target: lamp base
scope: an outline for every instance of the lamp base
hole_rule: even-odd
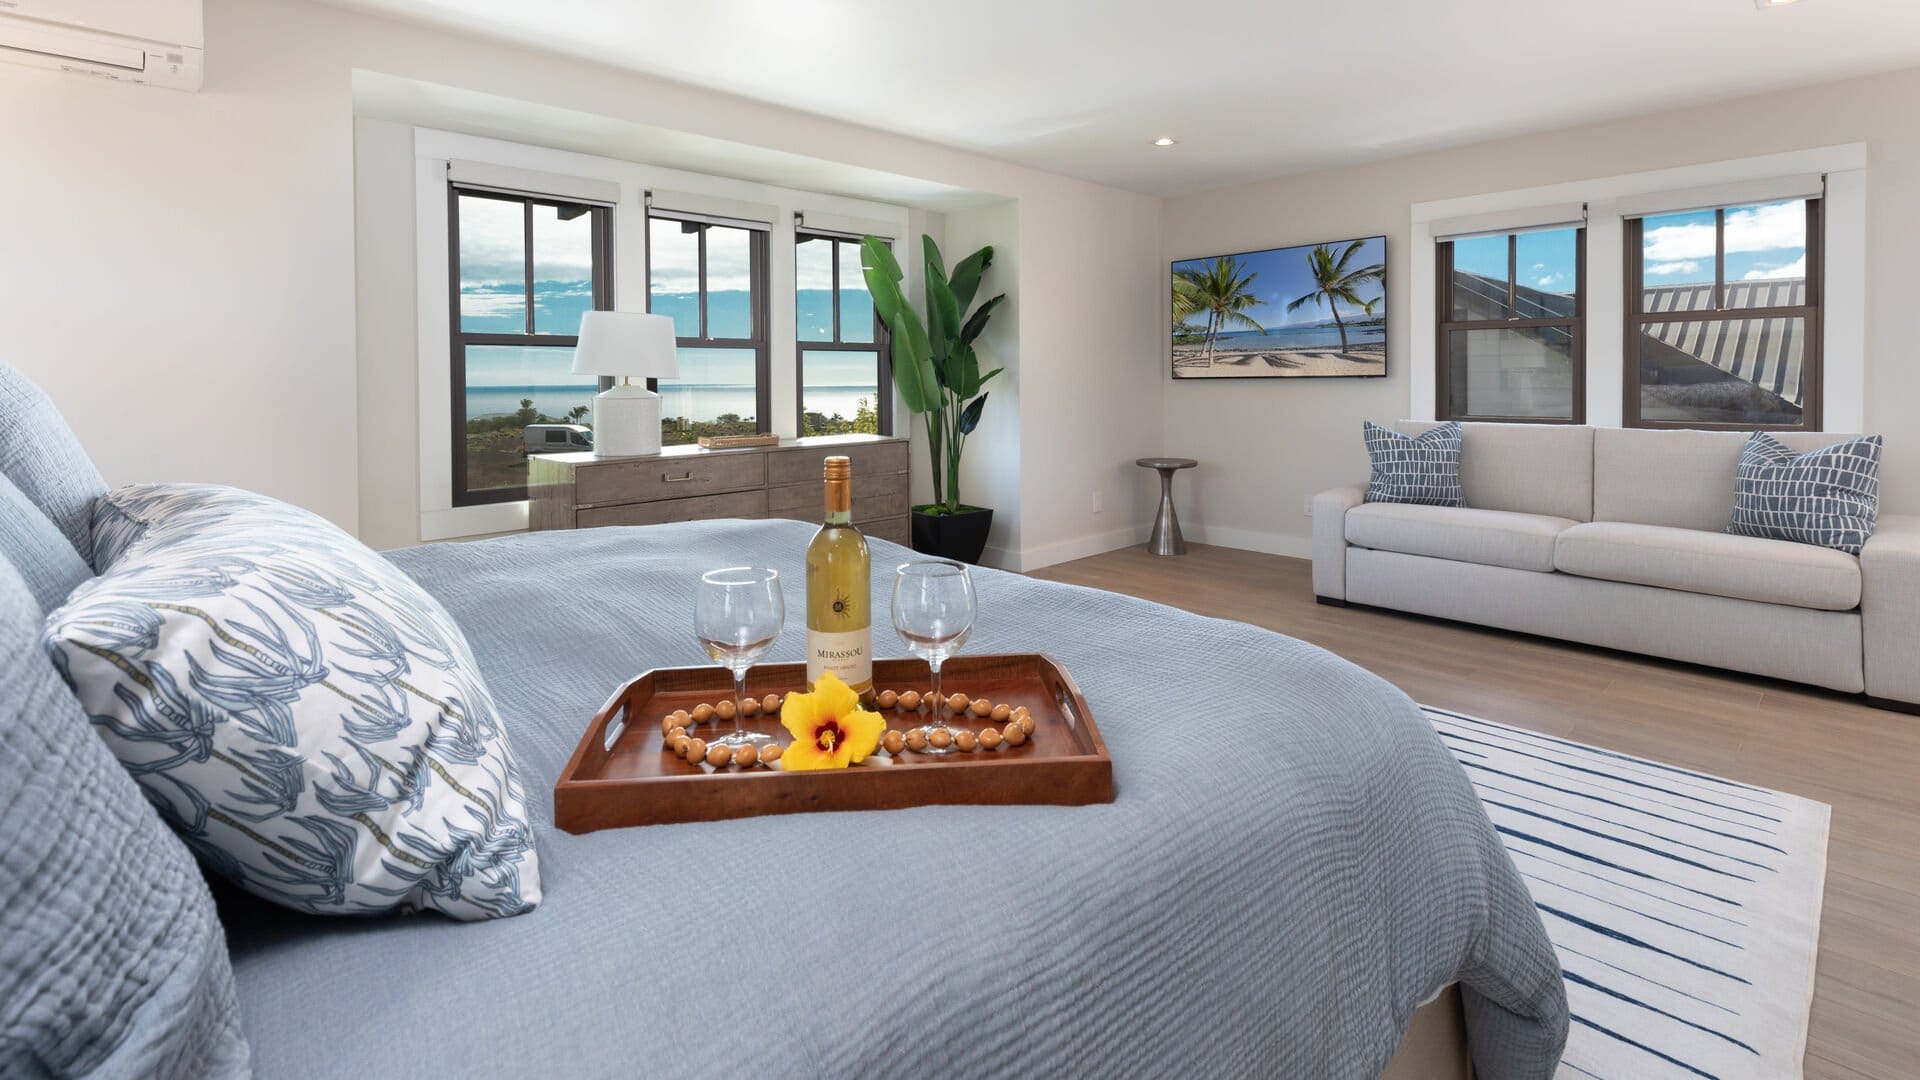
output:
[[[658,454],[661,449],[661,397],[641,386],[621,382],[593,398],[593,453],[595,457],[619,457]]]

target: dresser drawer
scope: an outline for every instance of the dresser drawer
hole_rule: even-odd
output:
[[[721,518],[765,518],[767,514],[766,493],[763,489],[740,492],[581,509],[576,512],[576,527],[583,528],[614,525],[640,525]]]
[[[687,455],[579,466],[576,470],[574,505],[581,508],[645,501],[686,499],[690,497],[763,488],[767,481],[767,454],[739,453],[708,457]],[[762,499],[761,513],[766,509]]]
[[[851,481],[852,511],[856,522],[903,514],[909,510],[909,476],[905,473],[861,473],[856,470]],[[769,513],[775,517],[817,519],[822,515],[824,503],[824,482],[817,478],[809,482],[776,486],[769,489]]]
[[[909,516],[903,515],[860,525],[863,533],[870,537],[889,541],[904,546],[911,547],[911,520]]]
[[[864,474],[905,473],[909,467],[907,442],[902,441],[857,443],[841,446],[823,446],[783,449],[768,454],[768,483],[773,486],[810,482],[818,484],[823,481],[824,459],[829,456],[845,456],[851,459],[852,474],[856,480]]]

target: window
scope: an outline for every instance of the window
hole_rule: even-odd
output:
[[[1811,198],[1630,218],[1626,223],[1626,295],[1624,424],[1639,427],[1816,430],[1820,429],[1821,199]]]
[[[649,382],[662,397],[663,445],[693,443],[702,435],[758,433],[770,430],[770,394],[767,302],[767,233],[761,228],[656,213],[648,218],[648,310],[675,319],[680,377]]]
[[[526,499],[527,454],[588,445],[592,398],[599,388],[594,379],[570,373],[582,312],[611,307],[610,256],[612,210],[608,207],[449,186],[452,329],[450,354],[453,446],[452,501],[456,507]]]
[[[892,393],[885,331],[865,285],[859,240],[804,232],[796,233],[796,323],[799,399],[799,432],[803,435],[858,433],[888,434],[892,432]]]
[[[1461,237],[1436,244],[1438,267],[1437,418],[1579,424],[1585,420],[1584,310],[1585,306],[1585,228],[1560,228]]]

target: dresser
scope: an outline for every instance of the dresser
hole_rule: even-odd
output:
[[[788,518],[817,521],[823,516],[823,459],[840,454],[852,460],[853,521],[866,534],[905,545],[911,542],[908,440],[896,437],[845,435],[784,440],[773,446],[712,450],[689,445],[665,447],[659,455],[600,459],[587,452],[533,456],[529,461],[530,525],[535,530],[583,528],[610,525],[638,525],[723,518]]]

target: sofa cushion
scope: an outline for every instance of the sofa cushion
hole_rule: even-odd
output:
[[[60,605],[78,584],[94,576],[68,539],[0,472],[0,558],[10,562],[26,585],[42,614]]]
[[[1554,570],[1555,537],[1578,522],[1558,517],[1456,507],[1369,503],[1349,510],[1344,521],[1347,542],[1365,548],[1543,572]]]
[[[1878,471],[1883,441],[1879,435],[1858,437],[1799,454],[1765,432],[1755,432],[1741,455],[1736,476],[1734,511],[1726,532],[1736,535],[1777,539],[1822,546],[1857,555],[1874,530],[1878,512]]]
[[[1725,530],[1732,518],[1737,465],[1750,437],[1747,432],[1601,428],[1594,431],[1593,491],[1594,521],[1615,521],[1713,531]],[[1769,435],[1796,452],[1811,451],[1852,436],[1817,432],[1774,432]]]
[[[0,559],[0,837],[6,838],[0,860],[0,1076],[219,1077],[247,1075],[248,1058],[225,939],[207,884],[184,845],[169,832],[137,786],[90,727],[79,705],[37,646],[42,613],[11,566]]]
[[[1363,437],[1370,461],[1370,479],[1364,498],[1369,502],[1404,503],[1455,506],[1462,505],[1460,439],[1459,424],[1444,424],[1415,436],[1405,435],[1369,421],[1363,421]]]
[[[1593,520],[1593,428],[1573,425],[1490,423],[1461,423],[1461,478],[1466,507],[1567,518],[1577,521]],[[1435,422],[1402,420],[1392,425],[1399,431],[1416,434],[1433,428]]]
[[[1618,522],[1596,522],[1578,525],[1563,532],[1556,541],[1554,567],[1572,575],[1799,607],[1841,611],[1857,608],[1861,594],[1859,559],[1835,550],[1785,541],[1730,535],[1725,533]]]
[[[106,484],[53,403],[39,388],[5,363],[0,363],[0,471],[57,527],[84,560],[92,566],[91,514],[94,501],[106,492]]]
[[[390,562],[315,515],[253,493],[204,485],[152,485],[118,489],[102,501],[100,540],[114,560],[105,574],[83,585],[47,620],[45,643],[99,732],[165,816],[210,867],[259,896],[318,915],[433,909],[462,920],[507,916],[531,910],[541,897],[535,843],[507,731],[461,632],[442,606]]]

